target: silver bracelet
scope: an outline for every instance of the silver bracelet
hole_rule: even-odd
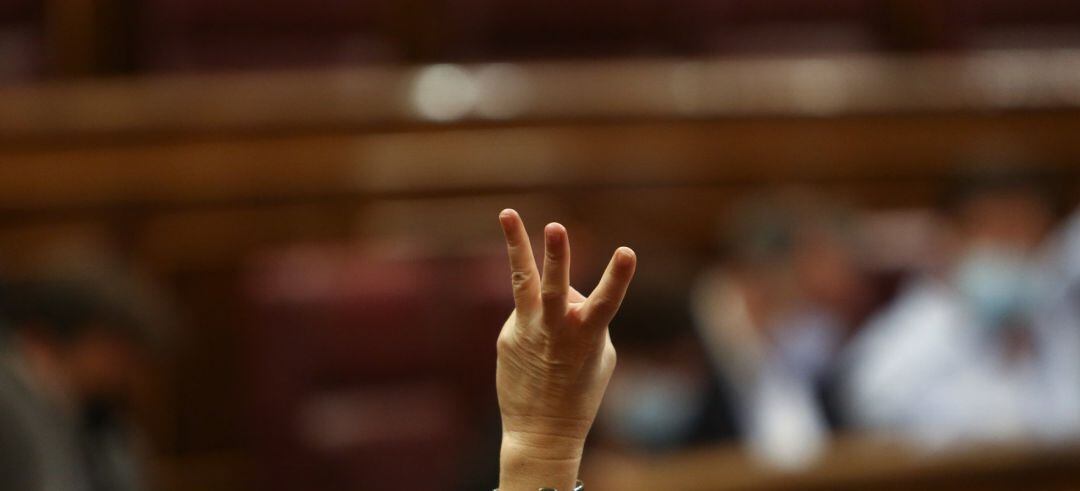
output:
[[[584,485],[582,481],[578,480],[572,491],[584,491]],[[550,488],[544,487],[546,488],[539,488],[539,491],[559,491],[554,488]],[[499,491],[497,488],[493,491]]]

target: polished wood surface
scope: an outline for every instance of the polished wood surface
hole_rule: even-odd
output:
[[[818,460],[804,469],[783,471],[767,467],[738,448],[726,447],[699,450],[662,457],[649,457],[597,452],[588,456],[583,473],[589,480],[590,488],[600,491],[634,491],[638,490],[697,491],[865,490],[959,489],[972,490],[1080,490],[1080,447],[1074,445],[1046,448],[1030,446],[985,446],[932,452],[918,451],[900,443],[866,438],[845,437],[833,442]]]
[[[393,129],[465,124],[507,126],[557,121],[621,121],[775,117],[829,117],[859,115],[1055,110],[1080,108],[1080,49],[981,51],[943,55],[895,55],[833,54],[810,57],[780,57],[600,60],[470,64],[387,65],[334,69],[169,75],[81,79],[0,88],[0,139],[22,144],[28,141],[69,142],[73,138],[114,138],[128,136],[251,134],[260,132]]]

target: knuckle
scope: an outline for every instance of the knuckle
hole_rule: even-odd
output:
[[[499,335],[496,341],[496,348],[497,354],[501,355],[505,355],[512,347],[513,343],[509,336],[505,335]]]
[[[502,354],[510,350],[510,341],[506,336],[501,336],[495,340],[495,349],[497,353]]]
[[[551,287],[541,287],[541,299],[545,302],[555,302],[560,300],[564,297],[564,293],[557,288]]]
[[[520,290],[524,289],[532,278],[531,274],[525,271],[513,271],[511,277],[512,285],[515,290]]]

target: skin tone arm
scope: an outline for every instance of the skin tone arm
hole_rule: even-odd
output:
[[[542,487],[552,487],[562,491],[572,490],[576,480],[586,437],[592,425],[615,365],[616,357],[607,327],[621,304],[636,267],[636,256],[630,248],[622,247],[616,250],[599,283],[590,296],[586,297],[570,286],[570,247],[566,229],[555,222],[544,228],[543,275],[538,270],[525,227],[519,215],[513,210],[504,210],[499,217],[508,248],[516,308],[504,325],[497,341],[498,358],[496,384],[503,429],[500,459],[500,491],[534,491]]]

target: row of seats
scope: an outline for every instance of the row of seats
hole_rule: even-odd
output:
[[[258,488],[270,491],[302,489],[361,489],[373,491],[441,489],[464,478],[459,474],[478,445],[476,428],[495,421],[494,375],[496,334],[511,308],[506,261],[499,253],[457,259],[355,251],[342,247],[305,246],[267,254],[254,261],[246,280],[251,313],[245,339],[252,435],[261,474]]]
[[[554,0],[543,2],[520,0],[385,0],[296,2],[285,0],[134,0],[121,5],[128,15],[107,16],[131,24],[130,63],[133,70],[158,71],[272,68],[411,61],[515,59],[566,57],[724,54],[850,50],[954,49],[1000,47],[1080,46],[1080,3],[1066,0],[784,0],[765,2],[750,0],[690,0],[672,3],[661,0]],[[43,0],[0,0],[0,51],[7,59],[38,59]]]
[[[144,0],[147,39],[141,59],[151,69],[167,70],[277,65],[288,66],[422,59],[480,60],[561,57],[733,54],[751,52],[904,49],[949,49],[973,47],[1027,47],[1078,43],[1072,33],[1080,24],[1080,3],[1057,0],[954,0],[946,2],[917,0],[786,0],[770,2],[743,0],[692,0],[674,3],[657,0],[526,1],[522,0],[418,0],[413,2],[324,0],[319,2],[180,0]]]

